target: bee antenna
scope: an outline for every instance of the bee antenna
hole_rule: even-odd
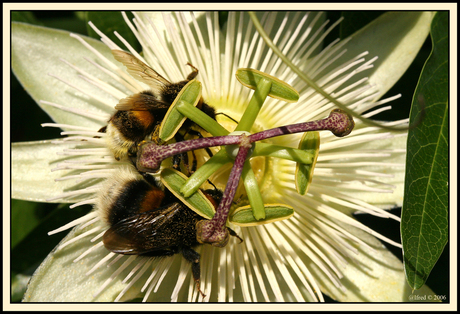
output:
[[[195,72],[198,72],[198,69],[189,62],[188,62],[185,64],[189,66],[193,69],[194,69]]]
[[[233,204],[237,205],[241,200],[243,196],[242,193],[236,201],[232,201],[233,203]]]
[[[215,114],[216,116],[219,115],[223,115],[230,119],[231,120],[236,123],[237,123],[239,122],[230,116],[222,112],[219,112]]]
[[[212,185],[216,191],[217,190],[218,190],[216,186],[208,179],[207,178],[208,183]]]
[[[188,64],[191,68],[192,66],[193,71],[187,76],[187,80],[189,80],[189,81],[194,79],[198,74],[199,73],[198,69],[189,62],[187,62],[187,66]]]

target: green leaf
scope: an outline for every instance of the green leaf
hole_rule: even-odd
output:
[[[33,11],[34,15],[39,22],[38,23],[26,22],[35,25],[39,25],[55,29],[63,30],[78,34],[87,35],[86,26],[85,20],[78,18],[75,11],[66,10],[52,13],[53,11],[45,12],[47,11]]]
[[[11,202],[11,248],[13,248],[35,228],[43,219],[47,209],[45,204],[12,199]]]
[[[381,15],[387,12],[383,11],[343,11],[341,15],[344,19],[340,24],[340,38],[342,39],[346,38],[356,32],[360,30],[360,29],[373,21]]]
[[[23,297],[24,293],[26,290],[28,283],[30,279],[30,276],[19,274],[12,273],[11,278],[11,302],[20,302]]]
[[[221,30],[227,21],[228,19],[228,11],[219,11],[219,24]]]
[[[67,206],[60,206],[50,212],[34,227],[32,231],[25,236],[11,251],[11,270],[15,272],[30,275],[37,265],[44,260],[49,253],[59,242],[64,237],[66,232],[64,232],[49,236],[48,232],[60,227],[75,219],[79,218],[88,212],[90,208],[89,206],[84,206],[71,209]]]
[[[115,31],[121,35],[137,52],[141,52],[141,46],[137,39],[129,27],[126,23],[120,11],[89,11],[85,13],[86,22],[91,21],[98,29],[106,35],[113,41],[116,43],[124,46],[118,38],[114,33]],[[87,26],[88,35],[91,37],[99,40],[100,36],[93,30],[93,28],[88,25]],[[126,13],[129,19],[132,20],[133,14],[129,12]]]
[[[422,96],[426,107],[424,120],[421,125],[409,131],[407,151],[405,192],[402,215],[401,228],[406,277],[412,288],[417,289],[423,285],[443,250],[448,240],[448,124],[449,117],[448,98],[448,73],[449,69],[448,58],[448,14],[443,12],[437,14],[433,20],[431,28],[431,35],[433,43],[433,50],[424,68],[416,93]],[[414,100],[410,118],[413,122],[422,114],[418,98]]]
[[[30,23],[28,24],[42,25],[42,23],[36,19],[32,11],[12,11],[11,14],[11,21],[19,22]]]

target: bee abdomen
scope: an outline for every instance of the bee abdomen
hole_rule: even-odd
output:
[[[107,218],[109,224],[113,225],[122,220],[128,217],[157,208],[159,207],[164,197],[164,192],[158,188],[152,186],[143,180],[135,180],[125,184],[123,188],[115,198],[112,204],[112,206]]]

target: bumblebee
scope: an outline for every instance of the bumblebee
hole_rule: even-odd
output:
[[[152,89],[132,95],[120,100],[118,104],[115,106],[116,112],[108,121],[108,125],[98,131],[107,133],[107,143],[109,148],[113,153],[116,160],[136,155],[138,144],[147,138],[158,143],[159,141],[158,135],[159,127],[167,111],[181,90],[187,83],[198,75],[198,70],[189,63],[193,70],[185,80],[175,83],[170,82],[146,64],[138,59],[133,55],[127,52],[119,50],[112,50],[112,53],[116,60],[125,65],[129,74],[134,78],[148,85]],[[208,105],[201,99],[197,107],[214,119],[216,115],[214,108]],[[187,120],[180,130],[189,130],[195,125],[191,120]]]
[[[148,174],[142,175],[130,165],[122,168],[112,178],[107,181],[105,187],[101,191],[96,205],[104,221],[108,224],[109,228],[104,234],[102,240],[105,247],[110,251],[118,254],[152,256],[171,256],[180,252],[184,258],[191,263],[192,274],[198,290],[204,298],[204,294],[200,289],[200,254],[195,251],[194,247],[198,246],[196,222],[205,219],[190,209],[178,199],[167,189],[162,189],[159,182]],[[216,209],[223,194],[218,190],[202,191]],[[231,234],[237,236],[234,231],[230,230]]]

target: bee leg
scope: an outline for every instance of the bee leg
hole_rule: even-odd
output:
[[[191,175],[190,169],[188,156],[187,152],[181,154],[181,158],[182,162],[186,168],[189,176]]]
[[[214,156],[213,155],[213,154],[209,148],[207,148],[209,147],[205,148],[205,150],[210,157]]]
[[[192,263],[192,274],[196,284],[197,290],[199,291],[203,298],[206,296],[200,289],[200,254],[198,253],[190,247],[182,247],[181,251],[184,258],[188,261]]]
[[[191,151],[193,158],[191,169],[188,169],[190,175],[194,173],[196,171],[197,167],[197,161],[196,156],[194,151]]]
[[[106,133],[107,126],[105,126],[101,128],[97,131],[101,133]]]
[[[192,130],[188,130],[188,132],[189,134],[197,136],[199,138],[203,138],[203,135],[198,131]],[[205,150],[209,156],[210,157],[214,156],[213,155],[213,154],[209,148],[207,147],[206,146]]]
[[[155,144],[160,145],[161,143],[161,141],[159,135],[159,131],[160,127],[158,126],[156,127],[155,128],[153,134],[152,132],[151,141],[153,141]]]
[[[129,160],[133,166],[137,169],[136,167],[137,157],[136,155],[132,156],[128,156]],[[143,174],[143,172],[141,172],[138,170],[139,173]]]
[[[215,193],[220,191],[211,180],[207,179],[207,182],[211,185],[212,185],[214,189],[214,193]],[[222,195],[219,195],[218,197],[219,199],[219,203],[220,201],[220,200],[222,197]]]
[[[107,126],[105,126],[101,128],[97,131],[100,133],[106,133]],[[95,136],[92,138],[102,138],[99,136]]]
[[[232,201],[233,204],[238,205],[242,199],[243,197],[243,195],[241,194],[236,201]]]
[[[159,179],[156,178],[152,175],[148,173],[144,172],[139,172],[140,175],[150,184],[155,187],[160,188]]]
[[[187,80],[189,80],[189,81],[194,79],[198,74],[198,69],[190,63],[188,61],[187,64],[188,65],[194,70],[187,76]]]
[[[183,154],[175,155],[172,158],[172,167],[176,170],[180,171],[180,163],[182,162],[186,168],[188,172],[189,177],[191,174],[190,167],[189,169],[188,157],[187,153],[181,153]]]
[[[173,169],[180,171],[180,167],[181,157],[183,155],[174,155],[172,158],[172,165]]]
[[[187,152],[185,152],[181,154],[173,157],[173,167],[177,170],[179,170],[179,165],[181,161],[186,168],[189,176],[196,170],[196,165],[193,169],[193,165],[192,167],[192,171],[190,168],[188,156]],[[175,136],[176,142],[184,141],[186,136],[187,132],[183,135],[178,133],[177,132]],[[195,164],[196,162],[196,157],[194,160]],[[174,163],[176,162],[177,164]]]
[[[230,228],[227,227],[228,230],[230,235],[236,237],[240,240],[240,243],[244,242],[242,241],[244,240],[240,237],[238,235],[235,231]]]

